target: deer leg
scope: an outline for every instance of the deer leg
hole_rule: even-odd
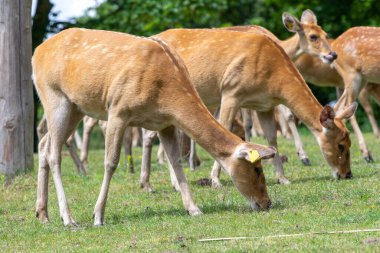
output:
[[[370,122],[371,126],[375,136],[378,138],[380,138],[380,131],[376,120],[374,116],[374,112],[373,112],[371,104],[370,104],[368,96],[369,96],[368,91],[365,87],[360,93],[358,98],[360,103],[364,109]]]
[[[232,130],[232,124],[235,118],[238,108],[237,102],[233,99],[230,99],[226,98],[221,100],[224,102],[222,102],[220,112],[220,120],[219,120],[224,127],[230,131]],[[220,164],[216,161],[214,161],[213,167],[211,173],[211,179],[212,187],[217,188],[222,186],[221,182],[220,181],[220,174],[221,168]]]
[[[198,165],[197,164],[197,159],[196,146],[196,142],[194,140],[190,139],[190,147],[189,162],[190,170],[193,171],[195,170]]]
[[[281,105],[275,107],[275,119],[276,117],[280,126],[281,135],[287,139],[291,139],[292,137],[292,135],[290,131],[289,130],[289,122],[287,117],[289,116],[287,111],[285,109],[281,108]]]
[[[363,156],[364,156],[364,158],[368,163],[373,162],[373,159],[369,150],[367,146],[366,142],[362,133],[356,120],[356,118],[354,114],[350,119],[351,126],[352,126],[355,133],[358,139],[359,146]]]
[[[142,134],[143,132],[143,144],[141,168],[140,181],[140,187],[144,189],[144,190],[148,192],[152,192],[152,189],[150,185],[149,180],[151,169],[151,154],[154,140],[157,136],[157,132],[144,129],[143,128]]]
[[[189,215],[193,216],[203,214],[200,210],[196,205],[193,200],[191,194],[187,181],[180,162],[180,152],[178,140],[175,128],[172,126],[167,128],[160,131],[159,135],[164,147],[169,161],[174,171],[180,190],[182,198],[183,203],[185,208],[189,214]]]
[[[311,164],[306,152],[303,147],[303,144],[297,129],[293,113],[288,108],[283,105],[279,105],[278,107],[279,109],[285,117],[290,128],[295,142],[295,144],[297,151],[298,156],[301,160],[302,163],[307,166],[311,166]]]
[[[47,155],[48,155],[50,141],[49,137],[45,132],[45,135],[41,137],[38,148],[38,156],[39,160],[38,177],[37,191],[36,212],[36,217],[39,218],[40,222],[43,223],[49,222],[47,207],[48,199],[48,184],[49,168],[48,159]],[[46,124],[46,120],[44,117],[45,121],[44,125]]]
[[[106,202],[107,200],[110,182],[119,162],[120,156],[121,147],[126,126],[125,120],[111,114],[108,119],[105,142],[105,169],[104,176],[101,188],[98,199],[95,206],[94,213],[94,225],[96,226],[104,224],[104,217]]]
[[[88,169],[88,158],[89,144],[91,133],[98,120],[90,117],[89,116],[85,116],[83,120],[83,136],[81,149],[80,158],[81,162],[85,169]]]
[[[277,151],[273,159],[274,164],[276,169],[276,176],[280,184],[290,184],[290,181],[285,177],[283,167],[282,161],[278,151],[277,139],[276,130],[276,126],[274,118],[274,110],[270,110],[272,111],[264,112],[257,112],[265,136],[270,146],[274,146],[277,150]]]
[[[252,121],[253,127],[256,131],[257,132],[257,136],[264,136],[263,129],[262,131],[261,125],[259,121],[258,116],[256,111],[252,111]]]
[[[80,135],[78,130],[75,130],[74,136],[75,144],[80,150],[82,146],[82,139]]]
[[[79,157],[76,150],[74,139],[74,134],[72,134],[68,139],[66,142],[66,145],[69,151],[70,155],[74,162],[78,172],[78,174],[87,175],[86,170]]]
[[[134,165],[132,153],[132,128],[130,127],[128,127],[125,132],[124,137],[124,152],[125,154],[127,167],[129,168],[130,173],[134,173]]]
[[[242,108],[241,110],[242,114],[242,118],[244,126],[245,134],[245,141],[249,141],[251,137],[251,133],[252,129],[253,128],[253,130],[256,134],[254,137],[258,136],[254,128],[252,127],[252,120],[251,111],[250,109]]]
[[[61,179],[61,156],[62,146],[74,130],[79,121],[83,118],[83,115],[68,101],[64,97],[58,96],[52,98],[52,101],[56,101],[53,108],[47,108],[46,113],[47,113],[48,135],[50,142],[50,147],[47,160],[50,168],[51,169],[59,203],[60,215],[64,225],[76,225],[71,215]],[[44,177],[48,173],[42,171],[41,182],[44,182]],[[43,189],[47,186],[41,186],[40,190]],[[51,96],[55,96],[52,93]]]
[[[160,143],[158,148],[157,155],[157,162],[161,165],[165,165],[166,163],[166,157],[164,149],[162,143]]]

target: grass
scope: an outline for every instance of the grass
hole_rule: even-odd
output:
[[[265,165],[265,173],[273,207],[270,212],[253,212],[224,173],[222,177],[223,189],[213,189],[196,185],[195,180],[208,176],[212,165],[212,160],[206,152],[200,150],[200,155],[203,162],[199,170],[192,172],[185,168],[195,200],[205,214],[198,217],[189,217],[184,211],[179,193],[173,192],[166,167],[154,163],[151,181],[156,192],[148,194],[138,188],[139,173],[131,175],[121,164],[116,172],[112,181],[105,215],[106,225],[101,227],[92,227],[92,213],[100,187],[103,174],[103,151],[93,149],[90,153],[90,171],[88,177],[78,176],[71,160],[65,152],[63,162],[63,182],[74,219],[81,225],[77,228],[63,227],[59,217],[57,198],[51,176],[49,183],[49,212],[51,223],[42,226],[35,217],[36,179],[37,169],[28,174],[17,177],[9,187],[0,187],[0,252],[87,251],[113,252],[118,251],[160,252],[165,251],[198,252],[297,251],[305,252],[336,251],[375,252],[380,250],[380,233],[371,233],[305,236],[290,238],[262,238],[269,235],[372,228],[380,228],[380,184],[379,180],[380,158],[380,140],[375,139],[371,133],[365,135],[376,162],[368,165],[361,157],[354,139],[351,156],[354,179],[339,181],[332,180],[331,171],[324,161],[315,140],[310,134],[302,134],[304,144],[313,166],[305,167],[298,161],[292,140],[279,139],[280,152],[289,156],[289,161],[285,166],[286,174],[293,183],[286,186],[276,184],[272,165]],[[251,236],[260,238],[246,240],[201,243],[197,239],[215,237],[233,237]],[[134,149],[136,168],[140,167],[141,149]],[[260,137],[256,142],[265,143]]]

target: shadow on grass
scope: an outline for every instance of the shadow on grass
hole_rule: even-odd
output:
[[[124,221],[133,222],[137,222],[140,220],[150,219],[154,219],[168,217],[173,217],[171,218],[180,217],[190,217],[187,213],[182,206],[177,208],[178,207],[169,208],[162,210],[153,209],[149,208],[141,208],[141,210],[133,213],[114,213],[111,217],[107,219],[107,224],[117,225],[126,222]],[[215,204],[205,204],[200,207],[204,215],[208,215],[228,213],[232,212],[236,214],[250,214],[254,215],[265,211],[256,211],[251,208],[248,203],[219,203]],[[275,211],[286,209],[286,206],[282,205],[281,203],[275,202],[270,210],[277,210]]]

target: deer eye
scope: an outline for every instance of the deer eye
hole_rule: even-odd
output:
[[[340,153],[343,153],[344,149],[344,145],[340,144],[338,146]]]
[[[314,42],[318,40],[318,36],[313,34],[314,35],[311,35],[309,36],[310,40]]]

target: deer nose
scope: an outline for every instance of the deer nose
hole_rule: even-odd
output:
[[[345,178],[347,179],[351,179],[353,176],[351,171],[347,173]]]
[[[333,60],[337,59],[338,56],[336,52],[335,51],[331,51],[333,52],[330,52],[330,56],[331,55]]]

